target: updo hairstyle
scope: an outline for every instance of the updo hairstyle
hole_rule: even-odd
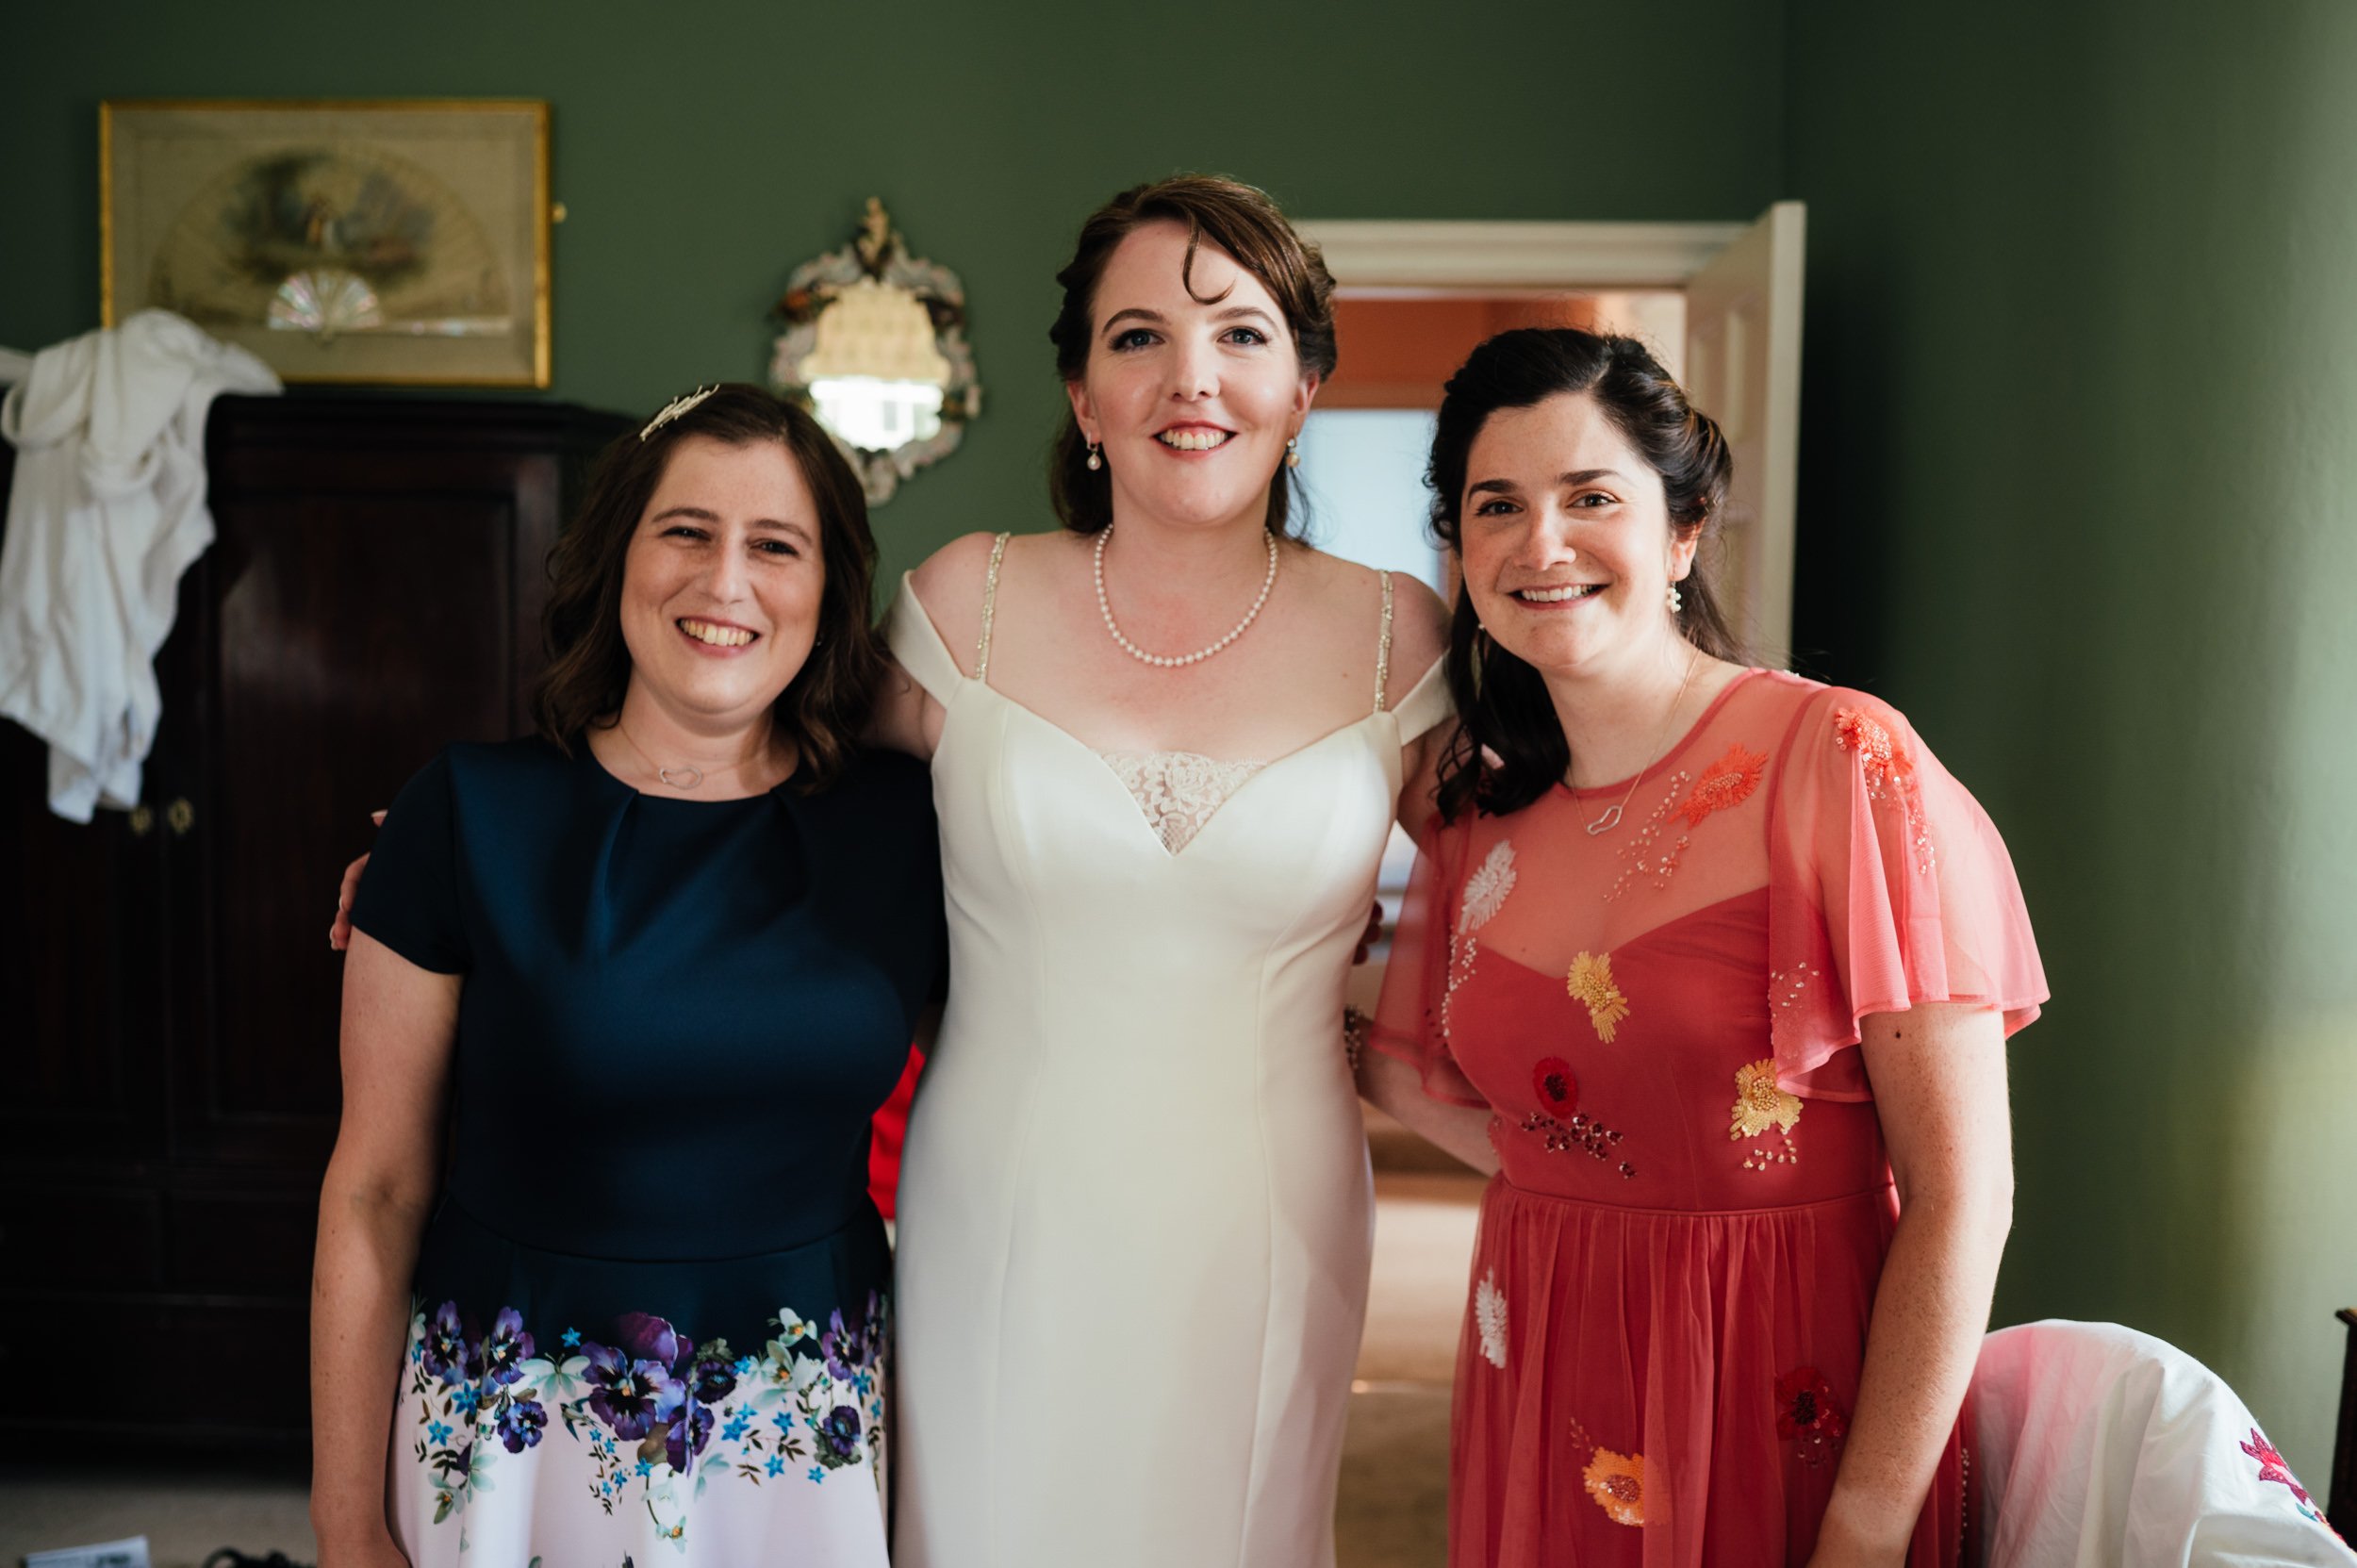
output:
[[[1190,296],[1206,305],[1224,297],[1195,294],[1191,274],[1196,251],[1207,240],[1264,285],[1283,315],[1303,369],[1327,378],[1337,365],[1332,301],[1334,283],[1316,247],[1301,239],[1270,196],[1252,186],[1219,176],[1188,174],[1132,188],[1114,197],[1086,220],[1071,260],[1057,275],[1063,291],[1061,310],[1049,332],[1060,374],[1069,384],[1084,379],[1093,340],[1096,296],[1108,259],[1129,234],[1156,222],[1176,222],[1189,231],[1181,279]],[[1088,445],[1069,411],[1049,453],[1051,501],[1065,528],[1085,536],[1098,533],[1112,522],[1111,471],[1087,468]],[[1294,474],[1281,465],[1271,487],[1266,523],[1269,532],[1287,537]]]

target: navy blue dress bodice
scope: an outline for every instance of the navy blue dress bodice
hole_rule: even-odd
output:
[[[451,747],[399,795],[361,885],[354,924],[421,968],[463,975],[453,1072],[452,1148],[445,1193],[421,1249],[416,1290],[425,1306],[451,1299],[470,1317],[511,1308],[535,1334],[602,1333],[620,1313],[652,1313],[695,1335],[756,1339],[783,1306],[820,1317],[884,1287],[889,1255],[866,1187],[868,1121],[898,1081],[918,1015],[940,983],[945,949],[937,839],[926,770],[909,758],[867,753],[824,792],[700,802],[642,795],[605,771],[582,743],[572,758],[539,740]]]

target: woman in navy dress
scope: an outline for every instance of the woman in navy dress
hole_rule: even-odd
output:
[[[610,454],[556,557],[537,738],[446,750],[398,796],[358,899],[344,994],[342,1123],[322,1195],[314,1312],[315,1516],[324,1568],[406,1563],[582,1564],[883,1563],[890,1251],[866,1189],[867,1121],[894,1086],[945,961],[936,827],[922,765],[856,749],[882,659],[867,620],[874,550],[857,481],[809,416],[753,388],[731,387],[676,404]]]

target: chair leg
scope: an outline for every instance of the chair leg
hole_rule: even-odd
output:
[[[2328,1501],[2327,1515],[2333,1528],[2346,1538],[2357,1539],[2357,1309],[2342,1309],[2336,1315],[2349,1329]]]

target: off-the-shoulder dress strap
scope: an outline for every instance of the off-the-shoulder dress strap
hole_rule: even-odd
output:
[[[995,614],[995,603],[1001,563],[1012,534],[1003,532],[996,535],[987,569],[981,619],[977,648],[975,680],[986,685]]]
[[[886,621],[886,639],[898,662],[931,696],[946,706],[950,702],[964,678],[937,628],[915,594],[911,574],[905,573]]]
[[[1386,709],[1390,660],[1393,643],[1393,600],[1392,574],[1389,570],[1377,570],[1381,592],[1381,614],[1375,686],[1375,711],[1380,713]]]
[[[1434,659],[1426,672],[1393,708],[1400,739],[1404,743],[1420,735],[1447,719],[1454,711],[1446,676],[1446,656],[1445,652]]]

